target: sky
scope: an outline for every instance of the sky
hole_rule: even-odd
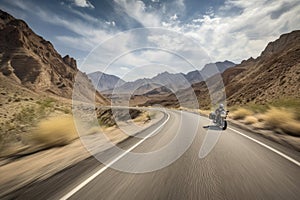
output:
[[[98,71],[116,75],[126,80],[132,80],[143,77],[151,77],[161,72],[168,71],[173,73],[180,72],[186,73],[195,69],[201,69],[206,63],[229,60],[238,63],[246,59],[259,56],[268,43],[277,39],[281,34],[300,29],[300,0],[142,0],[51,0],[0,0],[0,8],[16,17],[25,20],[35,32],[51,42],[59,53],[63,56],[67,54],[75,58],[80,70],[88,73]]]

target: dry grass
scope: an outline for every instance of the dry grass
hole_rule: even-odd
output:
[[[133,118],[133,122],[140,122],[150,120],[150,116],[147,112],[143,112],[143,113],[139,115],[139,116],[134,119]]]
[[[244,119],[248,116],[253,115],[253,112],[247,109],[243,108],[238,108],[238,109],[231,113],[231,117],[236,120],[240,120]]]
[[[155,118],[156,113],[155,113],[152,111],[146,111],[144,112],[134,119],[133,118],[133,122],[141,122],[145,123],[150,121]]]
[[[278,107],[279,103],[274,106],[269,105],[257,106],[251,105],[252,107],[248,105],[242,108],[238,106],[230,109],[235,111],[230,113],[230,117],[235,120],[242,120],[243,123],[247,125],[251,125],[256,128],[264,129],[268,129],[277,131],[281,133],[285,133],[292,136],[300,137],[300,125],[298,108],[293,104],[300,105],[295,103],[296,101],[293,101],[294,103],[288,106],[284,103],[282,107]]]
[[[294,119],[294,116],[292,112],[288,112],[287,109],[279,108],[272,107],[272,108],[265,113],[264,118],[264,119],[268,125],[275,128],[279,126],[277,125],[284,123],[288,120]]]
[[[4,144],[3,137],[0,133],[0,151],[3,151]]]
[[[287,98],[283,99],[277,100],[271,103],[271,107],[284,108],[291,110],[293,110],[297,120],[300,120],[300,99],[292,98]]]
[[[265,113],[265,118],[264,116],[265,123],[271,127],[272,128],[278,128],[282,130],[284,132],[291,135],[296,136],[300,136],[300,122],[296,120],[296,115],[292,110],[281,108],[277,108],[273,107]]]
[[[258,114],[256,114],[255,117],[257,118],[258,122],[264,122],[265,120],[265,115],[260,113]]]
[[[284,132],[290,135],[296,136],[299,137],[300,135],[300,122],[295,120],[291,121],[289,121],[289,122],[282,125],[282,127],[281,127]]]
[[[246,116],[244,122],[245,124],[250,125],[258,123],[260,121],[254,116]]]
[[[211,112],[211,110],[200,110],[200,108],[198,112],[202,115],[206,116],[210,116],[209,115]]]
[[[103,131],[103,129],[99,127],[95,126],[90,128],[86,131],[87,135],[90,135],[98,133],[102,133]]]
[[[66,116],[56,117],[49,118],[51,119],[44,120],[39,123],[38,123],[37,127],[30,136],[30,139],[35,143],[39,145],[43,145],[48,147],[52,146],[56,146],[65,145],[69,143],[73,140],[78,137],[75,125],[73,119],[73,117],[69,115]]]

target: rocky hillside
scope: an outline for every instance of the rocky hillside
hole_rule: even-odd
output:
[[[71,98],[76,75],[78,79],[78,83],[81,89],[80,96],[81,94],[84,99],[86,91],[92,91],[93,87],[87,76],[77,69],[76,62],[73,58],[67,55],[63,57],[55,50],[52,44],[34,33],[24,21],[16,19],[7,13],[0,10],[0,73],[14,81],[15,84],[18,84],[38,93],[43,93],[66,98]],[[107,103],[107,100],[97,93],[96,98],[100,103]]]
[[[250,102],[258,103],[260,104],[284,98],[300,98],[300,31],[293,31],[293,32],[280,36],[280,38],[273,42],[270,42],[258,58],[247,60],[237,67],[245,69],[226,84],[226,89],[229,105],[237,104],[244,104]]]
[[[300,32],[299,30],[280,36],[280,38],[273,42],[270,42],[260,56],[255,59],[254,58],[250,58],[235,66],[227,69],[222,73],[223,82],[220,82],[219,78],[215,75],[209,78],[204,82],[194,83],[192,86],[198,98],[200,108],[207,108],[211,105],[208,89],[206,83],[209,83],[211,89],[216,91],[221,87],[221,83],[225,85],[226,97],[228,105],[246,104],[251,102],[258,104],[263,104],[285,98],[300,98]],[[190,101],[187,90],[181,90],[176,93],[176,96],[185,99],[186,105],[188,105]],[[161,99],[157,93],[155,98],[148,98],[144,105],[156,104],[160,104]],[[171,94],[167,95],[171,102],[174,102],[175,94]],[[177,107],[179,107],[178,102],[172,104],[168,104]],[[166,96],[165,92],[162,96]],[[166,104],[165,99],[163,104]]]

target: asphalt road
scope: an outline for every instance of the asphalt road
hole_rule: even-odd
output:
[[[208,131],[202,127],[210,123],[207,119],[191,113],[172,111],[168,111],[170,118],[154,136],[147,139],[131,151],[136,152],[150,152],[158,149],[166,145],[175,137],[176,133],[183,131],[187,137],[191,135],[190,131],[194,130],[196,123],[200,121],[195,137],[191,145],[181,157],[167,167],[152,172],[136,174],[123,172],[109,168],[104,170],[105,166],[92,157],[78,164],[59,173],[43,182],[34,183],[5,197],[4,199],[61,199],[80,184],[82,187],[72,194],[69,199],[97,199],[120,200],[147,199],[151,200],[162,199],[178,200],[189,199],[288,199],[300,199],[300,167],[281,155],[237,133],[236,130],[269,146],[296,160],[300,160],[299,154],[269,141],[236,128],[223,131],[210,132],[209,134],[221,134],[219,139],[212,151],[203,159],[199,159],[199,151]],[[142,139],[132,138],[118,145],[124,149],[128,149]],[[160,154],[161,161],[165,160],[172,152]],[[131,164],[138,166],[143,164],[144,160],[136,160]],[[155,127],[142,133],[146,135],[152,132]],[[101,173],[92,179],[90,177],[102,169]],[[109,156],[113,152],[107,152]],[[87,184],[83,185],[84,180]]]

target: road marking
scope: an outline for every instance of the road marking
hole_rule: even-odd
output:
[[[134,149],[142,143],[147,139],[153,135],[162,127],[167,123],[170,117],[170,114],[166,113],[167,115],[167,119],[158,127],[144,138],[131,147],[123,153],[106,165],[99,170],[91,176],[84,181],[78,185],[64,196],[59,199],[62,200],[66,200],[68,199],[82,188],[102,173],[112,165],[122,158],[123,157],[128,153]]]
[[[277,150],[257,140],[236,130],[229,127],[227,128],[247,138],[248,139],[249,139],[258,144],[270,150],[284,158],[295,164],[299,167],[300,167],[300,162],[299,162],[296,160]]]

